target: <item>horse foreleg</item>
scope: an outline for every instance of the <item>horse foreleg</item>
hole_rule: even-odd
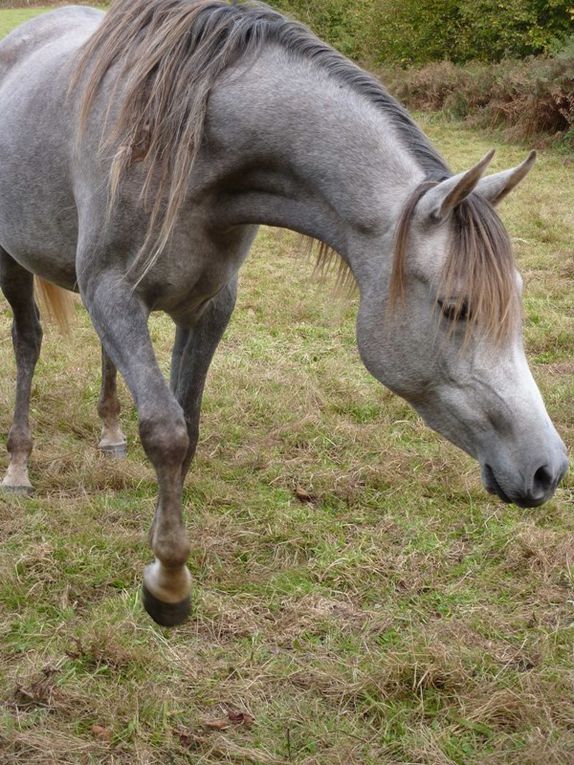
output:
[[[86,273],[79,268],[78,273],[82,296],[106,353],[123,376],[134,398],[139,416],[139,428],[142,445],[157,474],[159,487],[159,495],[154,528],[151,537],[151,546],[156,559],[144,570],[143,598],[145,608],[155,621],[169,627],[184,621],[190,610],[190,575],[186,565],[190,549],[182,514],[181,496],[182,488],[182,467],[187,454],[189,441],[186,424],[181,407],[169,389],[157,364],[147,326],[147,310],[125,282],[119,280],[114,272]]]
[[[29,411],[31,387],[34,370],[40,354],[42,335],[38,310],[34,301],[33,275],[20,266],[4,251],[0,249],[0,286],[13,312],[12,336],[17,370],[17,382],[13,421],[8,435],[7,446],[10,457],[8,469],[2,483],[3,489],[17,493],[29,493],[33,490],[28,474],[28,461],[32,448],[32,437],[29,422]]]
[[[172,358],[171,379],[171,388],[178,402],[182,406],[188,430],[189,446],[182,468],[182,476],[184,480],[194,456],[199,436],[199,423],[202,398],[208,370],[214,354],[232,314],[235,305],[237,290],[237,279],[235,278],[212,299],[199,320],[190,329],[178,325]]]
[[[98,405],[98,413],[102,421],[102,430],[99,448],[104,455],[121,458],[127,455],[127,440],[122,430],[119,417],[121,409],[117,393],[117,369],[102,347],[102,373],[100,395]]]

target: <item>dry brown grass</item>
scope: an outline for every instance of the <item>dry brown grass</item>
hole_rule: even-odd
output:
[[[491,128],[496,127],[503,128],[507,140],[535,140],[541,143],[551,138],[565,140],[571,148],[574,141],[574,54],[570,51],[554,58],[542,57],[520,61],[507,61],[496,64],[468,64],[462,67],[447,61],[428,65],[418,70],[391,70],[384,78],[400,100],[412,108],[427,110],[441,110],[451,118],[467,120],[469,124]]]

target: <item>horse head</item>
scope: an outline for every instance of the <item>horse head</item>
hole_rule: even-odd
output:
[[[533,151],[519,167],[482,178],[493,151],[469,171],[439,181],[422,182],[404,206],[394,233],[394,257],[389,289],[382,298],[379,284],[363,290],[357,326],[359,348],[366,367],[385,385],[411,403],[428,425],[479,461],[485,488],[502,499],[527,508],[540,505],[551,497],[567,469],[566,449],[550,420],[524,354],[521,320],[522,280],[513,261],[510,239],[494,208],[530,170],[536,157]]]

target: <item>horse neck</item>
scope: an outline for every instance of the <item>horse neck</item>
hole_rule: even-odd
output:
[[[327,74],[311,61],[288,56],[279,49],[272,48],[263,53],[254,65],[239,76],[230,75],[212,94],[209,116],[209,166],[217,168],[221,225],[264,224],[288,228],[321,240],[335,249],[347,260],[360,287],[380,266],[367,246],[368,240],[390,241],[396,220],[407,196],[424,177],[424,172],[402,142],[397,129],[382,109],[344,83]],[[380,257],[389,261],[389,251],[379,253]]]

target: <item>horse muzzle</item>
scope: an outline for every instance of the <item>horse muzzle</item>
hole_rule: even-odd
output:
[[[494,468],[489,462],[482,463],[482,479],[485,487],[488,492],[497,496],[506,503],[512,503],[524,508],[538,507],[553,497],[558,486],[568,471],[568,461],[564,453],[542,463],[538,463],[526,471],[515,470],[511,472],[503,467]]]

